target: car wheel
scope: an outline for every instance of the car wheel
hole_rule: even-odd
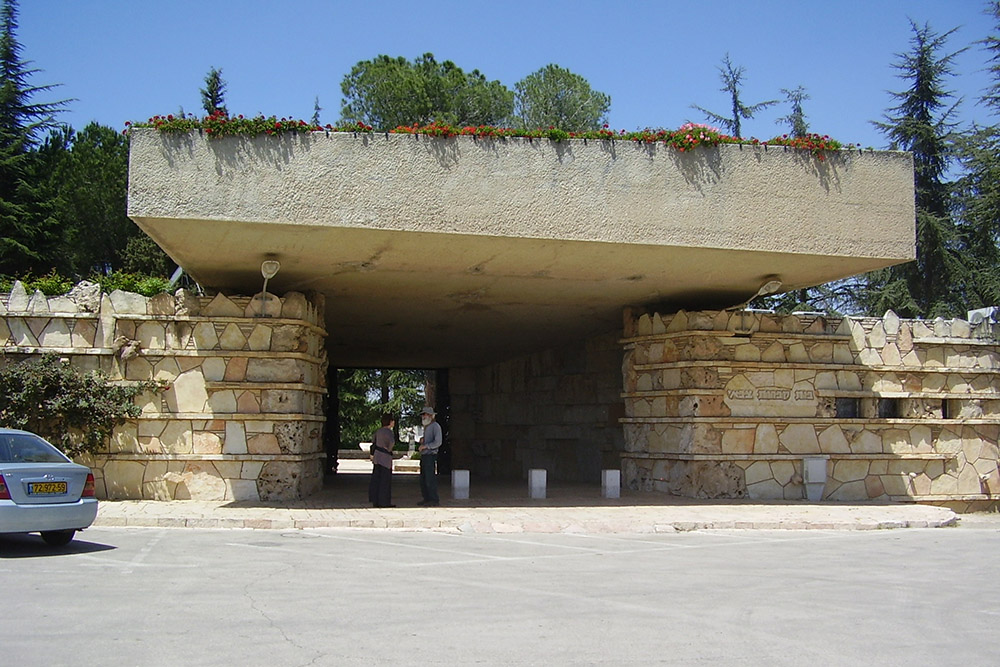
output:
[[[75,534],[76,530],[64,530],[62,531],[50,531],[42,532],[41,536],[45,543],[51,546],[63,546],[68,544],[73,538]]]

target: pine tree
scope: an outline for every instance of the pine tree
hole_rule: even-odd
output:
[[[941,53],[955,29],[939,35],[926,24],[921,27],[911,21],[913,33],[910,52],[897,54],[896,68],[908,86],[904,91],[890,93],[900,104],[887,110],[883,121],[873,123],[889,138],[889,149],[908,151],[913,154],[916,215],[916,261],[866,274],[863,288],[857,295],[857,305],[871,314],[880,314],[890,309],[906,317],[929,317],[964,314],[965,302],[961,287],[966,283],[966,268],[959,250],[958,235],[952,215],[952,187],[945,179],[955,137],[953,117],[960,100],[952,101],[953,94],[944,87],[946,78],[952,75],[952,62],[964,49],[946,54]]]
[[[18,274],[33,270],[47,270],[45,257],[57,239],[58,231],[53,228],[42,201],[37,198],[34,185],[26,177],[32,169],[35,157],[31,150],[36,144],[36,135],[45,129],[55,127],[54,115],[68,104],[69,100],[54,102],[33,102],[34,95],[52,90],[53,85],[34,86],[29,84],[30,77],[38,72],[20,57],[21,47],[16,37],[17,21],[17,0],[3,0],[0,6],[0,265],[6,273]]]
[[[200,90],[202,99],[202,106],[206,113],[210,115],[218,111],[228,115],[228,111],[225,105],[224,97],[226,88],[226,83],[222,78],[222,70],[211,67],[204,80],[207,87]]]
[[[790,134],[796,137],[804,137],[808,132],[808,126],[803,108],[803,101],[810,98],[801,85],[792,90],[780,89],[785,96],[787,101],[791,107],[790,115],[777,119],[776,123],[780,124],[784,123],[788,125],[790,130]]]
[[[741,66],[734,66],[727,52],[723,60],[723,66],[718,68],[720,73],[720,79],[724,84],[721,91],[730,94],[732,117],[713,112],[696,105],[691,107],[704,113],[711,121],[719,124],[727,130],[732,136],[741,137],[741,119],[748,120],[753,118],[756,113],[777,103],[776,99],[748,105],[741,100],[743,78],[746,70]]]

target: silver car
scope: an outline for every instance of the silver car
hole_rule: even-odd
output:
[[[96,518],[98,508],[94,478],[88,467],[74,463],[56,448],[40,437],[27,431],[0,428],[0,533],[26,533],[39,532],[46,543],[55,546],[67,545],[73,538],[76,531],[89,527]]]

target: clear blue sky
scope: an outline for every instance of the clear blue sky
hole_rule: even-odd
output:
[[[121,129],[125,122],[184,110],[202,115],[199,90],[210,67],[221,68],[227,85],[226,101],[230,112],[311,118],[315,96],[319,96],[322,123],[337,122],[341,102],[340,83],[356,62],[382,54],[412,58],[428,51],[467,70],[476,69],[512,88],[518,80],[551,62],[584,76],[594,88],[611,95],[611,128],[676,127],[688,120],[704,122],[692,103],[724,114],[728,100],[720,88],[718,68],[725,53],[746,69],[744,102],[781,98],[780,89],[804,86],[811,97],[804,106],[811,130],[864,146],[885,147],[886,141],[872,126],[893,103],[887,92],[904,88],[892,66],[896,54],[910,49],[910,19],[941,32],[958,27],[948,44],[955,51],[987,36],[994,28],[983,0],[730,0],[674,1],[508,0],[504,2],[281,0],[217,2],[186,0],[20,0],[18,37],[26,60],[42,70],[30,80],[31,84],[64,84],[36,101],[76,98],[59,119],[79,129],[92,120]],[[961,120],[997,121],[974,103],[988,83],[982,46],[974,45],[958,59],[949,87],[964,99]],[[784,104],[744,123],[743,135],[768,138],[784,131],[774,120],[789,113]]]

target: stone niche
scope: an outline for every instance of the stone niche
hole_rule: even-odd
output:
[[[656,313],[626,314],[623,373],[625,451],[623,457],[624,482],[631,487],[701,498],[801,499],[805,496],[803,460],[823,456],[828,468],[822,497],[828,500],[898,500],[942,504],[961,510],[995,507],[1000,499],[997,438],[1000,425],[996,407],[1000,394],[1000,330],[988,320],[973,326],[963,320],[902,320],[890,311],[882,318],[829,318],[819,315],[682,311],[665,317]]]
[[[47,298],[39,292],[29,296],[19,281],[5,298],[0,298],[0,340],[7,363],[48,352],[61,355],[82,370],[102,370],[117,382],[157,380],[164,389],[138,397],[142,415],[116,428],[107,450],[82,459],[95,473],[99,497],[108,499],[286,500],[304,497],[321,489],[326,364],[323,296],[291,292],[280,297],[269,293],[265,299],[221,294],[200,297],[186,290],[149,297],[119,291],[101,295],[94,285],[80,284],[68,296]]]

